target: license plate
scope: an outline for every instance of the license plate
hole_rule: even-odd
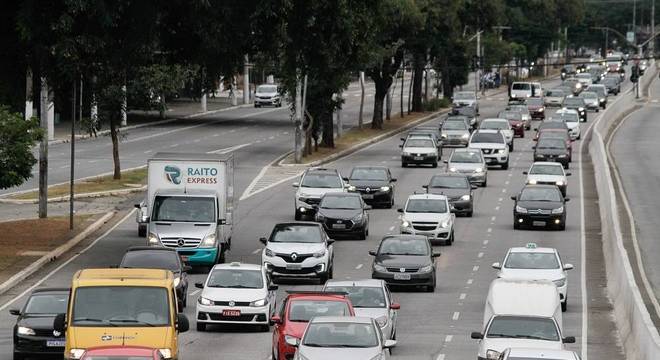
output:
[[[65,341],[61,340],[49,340],[46,342],[46,346],[49,347],[65,347]]]
[[[374,195],[372,194],[364,194],[362,195],[363,199],[373,199],[374,197]]]
[[[546,222],[544,221],[533,221],[532,224],[534,226],[546,226]]]
[[[346,229],[346,225],[344,224],[332,224],[332,228],[335,229]]]
[[[414,156],[414,160],[423,160],[424,158],[420,156],[416,156],[415,158]]]
[[[241,311],[239,310],[223,310],[222,314],[223,316],[232,317],[238,317],[241,315]]]
[[[496,159],[492,158],[486,158],[486,163],[490,163],[488,164],[496,162]]]
[[[394,279],[397,280],[409,280],[411,279],[411,275],[410,274],[400,273],[395,273],[394,275]]]
[[[180,256],[182,262],[188,262],[189,260],[189,256]]]
[[[291,270],[298,270],[302,269],[302,265],[300,264],[287,264],[286,267],[286,269]]]

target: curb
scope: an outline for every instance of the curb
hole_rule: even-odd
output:
[[[0,294],[4,293],[26,278],[33,274],[46,264],[55,260],[79,243],[89,235],[97,230],[109,220],[116,212],[112,211],[108,212],[73,238],[67,241],[66,243],[51,251],[14,275],[0,285]]]
[[[326,163],[339,159],[368,146],[381,141],[399,133],[403,132],[421,123],[427,122],[441,115],[448,113],[451,109],[442,109],[444,110],[437,111],[418,119],[398,128],[359,143],[352,146],[337,153],[328,156],[322,159],[308,163],[298,164],[283,164],[282,162],[292,151],[287,152],[282,159],[278,162],[276,166],[287,167],[293,167],[297,166],[312,167],[319,166]]]
[[[74,194],[74,199],[98,198],[99,197],[116,196],[145,191],[147,189],[147,185],[138,187],[125,189],[112,190],[88,193]],[[25,204],[36,204],[40,201],[37,199],[8,199],[0,198],[0,204],[12,204],[16,205]],[[69,196],[58,196],[60,197],[49,198],[47,202],[49,203],[69,201]]]

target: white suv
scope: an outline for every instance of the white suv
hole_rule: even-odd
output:
[[[508,169],[509,163],[509,148],[507,145],[504,135],[498,130],[478,130],[472,133],[468,147],[481,150],[485,159],[487,165],[500,165],[504,170]]]
[[[321,285],[333,277],[333,260],[334,256],[333,247],[334,240],[330,239],[324,230],[321,224],[309,222],[298,222],[296,223],[284,223],[276,224],[269,238],[261,238],[260,240],[265,246],[262,252],[262,263],[274,281],[280,277],[311,278],[319,278]]]
[[[319,168],[312,168],[306,170],[303,174],[300,181],[292,184],[297,190],[295,194],[294,205],[295,220],[300,221],[305,214],[313,219],[316,211],[314,206],[319,204],[322,196],[327,193],[338,192],[346,192],[348,185],[337,170],[333,169]]]
[[[398,210],[401,216],[400,234],[406,234],[426,236],[430,241],[439,240],[443,241],[445,245],[451,245],[454,241],[454,226],[455,214],[451,210],[447,197],[443,195],[431,194],[415,194],[409,196],[404,207]]]
[[[479,127],[480,130],[497,130],[501,132],[505,137],[507,143],[509,147],[510,152],[514,150],[514,130],[512,129],[508,119],[500,118],[492,118],[488,119],[484,119],[481,123]]]

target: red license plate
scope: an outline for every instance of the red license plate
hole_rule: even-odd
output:
[[[223,310],[222,314],[223,316],[232,317],[237,317],[241,315],[241,311],[239,310]]]

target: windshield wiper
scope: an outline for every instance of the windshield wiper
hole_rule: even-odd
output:
[[[117,325],[110,322],[106,320],[93,318],[74,318],[74,323],[77,322],[94,322],[103,323],[115,327],[119,325]]]
[[[544,337],[537,336],[531,335],[523,335],[517,334],[519,335],[513,335],[509,337],[514,338],[518,338],[533,339],[540,340],[553,341],[557,341]]]
[[[133,319],[119,319],[117,320],[109,320],[109,323],[117,322],[122,323],[132,323],[149,326],[150,327],[154,327],[157,325],[150,323]]]
[[[328,347],[328,345],[321,344],[315,343],[305,343],[302,345],[312,347]]]

